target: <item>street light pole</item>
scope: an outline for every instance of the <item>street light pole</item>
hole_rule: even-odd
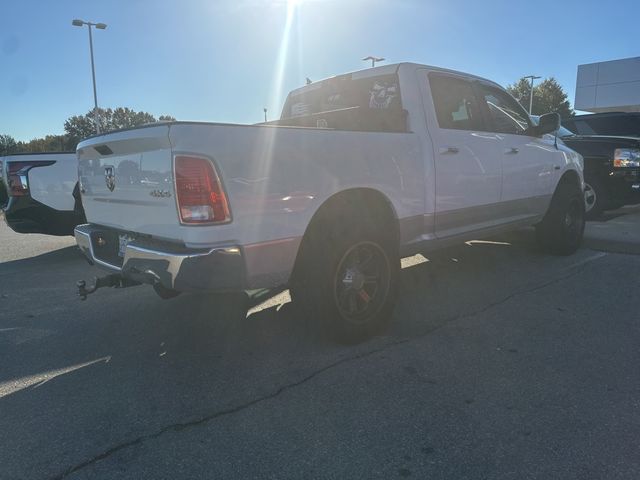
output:
[[[531,76],[526,76],[522,78],[529,79],[530,79],[531,83],[530,90],[530,96],[529,115],[533,114],[532,113],[533,93],[534,84],[534,80],[542,78],[540,76],[530,75]]]
[[[361,59],[364,61],[368,61],[370,60],[372,64],[371,66],[374,67],[377,62],[380,62],[385,61],[385,58],[376,57],[372,56],[368,56],[368,57]]]
[[[96,83],[95,74],[94,57],[93,53],[92,32],[92,27],[89,23],[88,27],[90,48],[91,65],[92,73],[93,90],[94,100],[94,117],[96,125],[96,130],[99,135],[100,133],[99,114],[98,110],[97,97]]]
[[[94,60],[92,36],[92,27],[94,26],[99,29],[106,29],[107,25],[103,23],[95,23],[83,21],[84,20],[75,19],[72,21],[72,25],[81,27],[85,25],[89,26],[88,27],[90,48],[90,52],[92,75],[93,86],[94,106],[94,120],[96,127],[96,133],[100,135],[100,120],[98,108],[97,97]]]

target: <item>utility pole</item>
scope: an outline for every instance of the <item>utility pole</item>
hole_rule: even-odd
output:
[[[532,113],[532,107],[534,90],[534,80],[542,78],[540,76],[530,75],[522,78],[529,79],[530,79],[531,83],[530,90],[530,96],[529,115],[533,114]]]

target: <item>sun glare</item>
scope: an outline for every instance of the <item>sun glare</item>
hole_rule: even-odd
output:
[[[284,98],[283,88],[285,79],[285,73],[290,62],[290,42],[293,29],[296,25],[296,18],[303,0],[286,0],[286,16],[280,40],[280,44],[274,68],[269,97],[270,110],[275,120],[280,117],[278,109],[283,104]],[[260,129],[260,139],[257,146],[258,154],[255,159],[254,176],[258,179],[265,179],[270,177],[274,153],[278,139],[279,129]],[[266,195],[265,189],[268,183],[261,180],[256,186],[256,195]],[[260,226],[260,222],[255,222],[251,228],[255,229],[256,235]],[[284,5],[285,3],[280,0],[279,5]]]

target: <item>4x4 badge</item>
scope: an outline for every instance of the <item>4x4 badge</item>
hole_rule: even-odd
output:
[[[171,197],[171,193],[167,190],[153,189],[155,190],[153,190],[149,192],[150,196],[158,198],[166,198]]]
[[[112,166],[105,166],[105,181],[107,188],[112,192],[115,188],[115,176],[114,167]]]

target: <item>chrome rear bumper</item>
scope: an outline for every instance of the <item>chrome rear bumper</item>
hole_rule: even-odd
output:
[[[246,279],[245,264],[240,247],[230,246],[202,249],[188,249],[178,245],[141,238],[132,240],[124,247],[124,255],[121,260],[117,257],[118,241],[118,231],[90,224],[76,226],[74,233],[79,248],[91,263],[135,281],[150,284],[160,284],[166,288],[181,291],[209,291],[242,290],[246,288]],[[98,252],[114,241],[112,254],[106,255]],[[99,238],[103,246],[96,245]]]

